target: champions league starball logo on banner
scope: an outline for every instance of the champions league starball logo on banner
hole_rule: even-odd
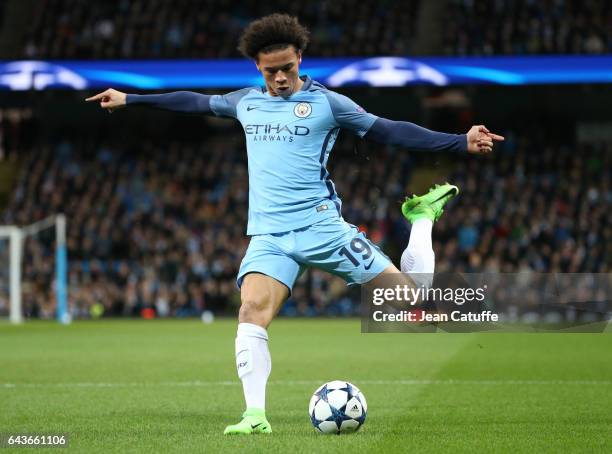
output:
[[[430,66],[415,60],[397,57],[379,57],[364,60],[348,65],[337,71],[327,78],[327,84],[334,87],[346,85],[367,85],[384,87],[395,86],[402,86],[415,83],[441,86],[448,85],[449,81],[444,74]]]
[[[605,55],[579,56],[478,57],[421,57],[417,59],[401,57],[341,58],[309,58],[304,61],[302,72],[330,87],[357,85],[383,87],[395,87],[416,84],[439,86],[475,84],[495,84],[508,85],[576,83],[610,83],[611,78],[612,56]],[[217,89],[221,91],[247,87],[260,84],[260,78],[250,61],[242,59],[204,59],[200,60],[131,60],[9,61],[0,61],[0,90],[22,90],[75,89],[121,87],[144,90],[155,89]]]
[[[38,61],[17,61],[0,65],[0,87],[15,90],[31,90],[29,89],[42,90],[48,88],[65,88],[81,90],[87,88],[88,84],[86,80],[78,74],[60,65]]]

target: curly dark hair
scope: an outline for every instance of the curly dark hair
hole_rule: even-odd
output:
[[[243,55],[252,59],[256,60],[259,52],[265,53],[285,48],[292,45],[298,50],[303,51],[308,45],[310,33],[307,28],[300,24],[297,18],[286,14],[275,13],[256,20],[249,24],[240,37],[238,49]]]

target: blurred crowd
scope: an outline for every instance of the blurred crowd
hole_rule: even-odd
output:
[[[70,59],[159,58],[219,58],[240,57],[236,48],[240,34],[247,24],[258,17],[275,12],[283,12],[298,16],[311,32],[311,43],[308,48],[308,55],[322,57],[368,55],[403,55],[408,53],[408,47],[415,32],[415,23],[419,0],[397,2],[386,0],[353,2],[349,0],[329,0],[312,2],[296,1],[284,4],[259,0],[235,2],[224,0],[176,0],[171,2],[156,0],[107,0],[103,2],[92,2],[84,0],[42,0],[24,34],[21,55],[30,58]]]
[[[68,218],[69,300],[75,316],[125,315],[196,316],[206,309],[218,314],[234,311],[240,302],[234,279],[249,241],[245,235],[248,197],[247,164],[240,130],[234,133],[212,136],[203,141],[143,142],[136,149],[91,138],[65,138],[51,145],[35,143],[19,152],[20,171],[10,201],[0,216],[0,224],[26,224],[63,211]],[[434,228],[436,271],[497,272],[533,271],[572,272],[610,272],[611,250],[610,202],[611,144],[586,146],[562,145],[532,134],[507,133],[507,140],[492,158],[454,156],[449,180],[461,187],[461,193]],[[355,154],[353,138],[340,140],[331,160],[331,173],[343,202],[343,217],[366,232],[396,263],[408,240],[410,227],[400,214],[399,205],[405,195],[413,192],[411,175],[419,171],[418,155],[397,149],[366,144],[367,154]],[[283,311],[287,315],[353,314],[359,290],[348,290],[343,281],[318,271],[304,273]],[[53,288],[53,231],[48,231],[26,240],[23,295],[26,312],[29,316],[52,317],[55,307]],[[7,245],[0,242],[0,255]]]
[[[599,54],[612,52],[612,3],[608,0],[546,0],[542,1],[522,0],[448,0],[444,22],[444,53],[448,55],[513,55],[536,54]]]
[[[524,271],[578,273],[583,272],[610,272],[612,228],[610,208],[612,200],[611,180],[612,173],[612,144],[584,145],[551,145],[545,137],[522,136],[510,134],[507,143],[493,160],[468,160],[459,162],[450,178],[462,191],[448,216],[444,216],[435,226],[436,271],[495,272],[519,272]]]
[[[420,43],[427,46],[431,54],[464,55],[599,54],[612,52],[612,3],[606,0],[447,0],[442,7],[428,7],[435,15],[421,13],[425,4],[419,1],[370,0],[355,2],[348,0],[298,1],[282,4],[258,0],[248,0],[236,3],[226,0],[109,0],[102,2],[89,2],[85,0],[41,0],[26,28],[22,31],[21,48],[7,58],[90,59],[193,58],[225,58],[240,57],[236,47],[239,35],[247,24],[258,17],[275,12],[283,12],[298,16],[311,30],[312,38],[307,55],[326,57],[388,55],[406,55],[423,52],[416,47]],[[432,40],[426,34],[442,35],[442,40]],[[417,41],[417,25],[423,26]]]

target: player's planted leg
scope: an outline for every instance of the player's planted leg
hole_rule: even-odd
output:
[[[271,433],[272,429],[265,416],[265,398],[267,381],[271,371],[271,359],[268,347],[268,340],[267,327],[288,295],[288,289],[278,281],[262,274],[252,273],[245,277],[241,290],[241,306],[239,314],[239,322],[235,346],[236,350],[236,364],[239,377],[242,381],[246,407],[240,422],[226,427],[224,435]]]
[[[271,427],[265,416],[265,395],[266,385],[271,369],[271,359],[268,347],[268,337],[266,328],[250,323],[239,323],[235,344],[236,352],[236,364],[239,377],[242,381],[247,410],[242,414],[243,420],[237,424],[226,427],[224,434],[271,433]]]

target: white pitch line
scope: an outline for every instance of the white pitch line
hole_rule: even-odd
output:
[[[520,386],[541,385],[545,386],[556,385],[591,385],[595,386],[606,385],[612,385],[612,380],[535,380],[529,379],[507,380],[473,380],[451,379],[444,380],[412,379],[405,380],[351,380],[360,386],[373,385],[462,385],[485,386],[505,386],[516,385]],[[115,383],[93,382],[59,383],[0,383],[0,389],[31,388],[128,388],[151,387],[199,387],[222,386],[237,386],[241,383],[237,381],[198,381],[176,382],[122,382]],[[277,380],[268,382],[273,386],[294,386],[309,385],[318,386],[326,380]]]

